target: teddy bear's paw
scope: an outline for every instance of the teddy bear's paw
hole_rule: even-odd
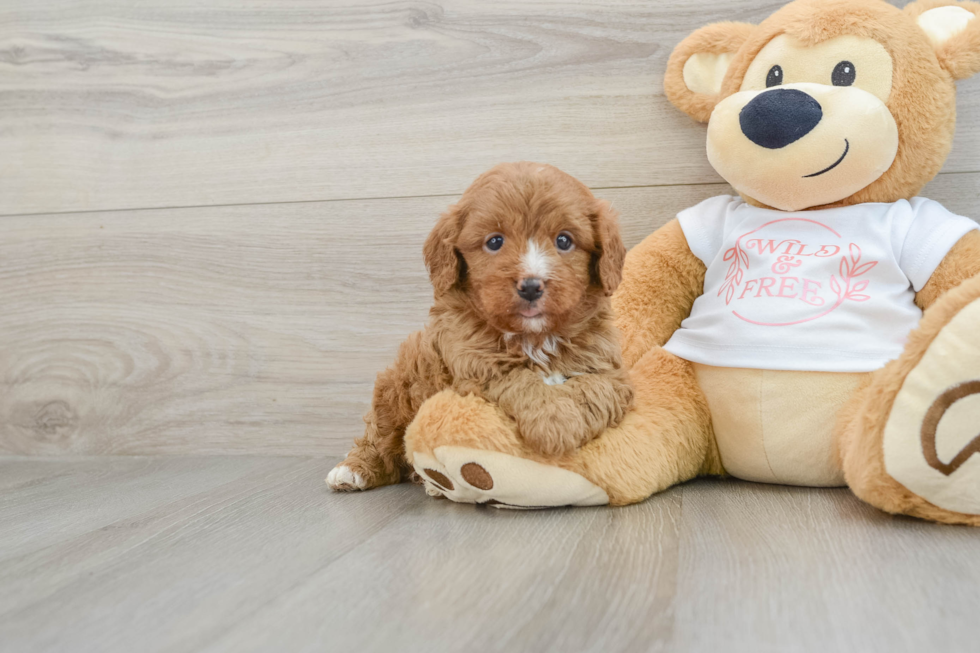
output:
[[[443,496],[457,502],[486,504],[501,508],[526,509],[566,506],[587,506],[604,505],[610,502],[606,492],[583,477],[571,471],[498,452],[451,446],[440,446],[430,454],[419,452],[414,453],[414,469],[423,479],[428,495]]]
[[[929,345],[921,359],[906,377],[897,396],[885,427],[883,441],[885,467],[888,474],[908,489],[934,505],[958,513],[980,516],[980,328],[980,299],[975,299],[956,314],[939,332]]]

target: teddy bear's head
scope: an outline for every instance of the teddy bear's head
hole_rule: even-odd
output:
[[[940,170],[951,147],[955,123],[955,81],[980,72],[980,3],[945,0],[918,0],[900,10],[881,0],[794,0],[757,26],[744,23],[717,23],[700,28],[681,42],[672,53],[665,77],[665,90],[672,103],[697,121],[708,122],[707,151],[710,164],[750,203],[786,211],[869,202],[892,202],[913,197]]]

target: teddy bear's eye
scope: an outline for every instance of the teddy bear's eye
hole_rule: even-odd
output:
[[[766,88],[782,84],[784,75],[782,69],[779,65],[774,65],[769,69],[766,80]]]
[[[832,83],[836,86],[849,86],[854,83],[856,76],[856,71],[854,65],[848,61],[840,61],[835,67],[832,73]]]

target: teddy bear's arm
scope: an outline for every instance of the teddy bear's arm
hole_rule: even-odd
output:
[[[506,414],[514,419],[524,440],[534,450],[544,455],[554,457],[576,448],[600,434],[606,428],[618,424],[632,405],[633,391],[623,368],[603,372],[580,374],[557,383],[533,370],[522,367],[490,383],[482,394],[483,398],[496,403]]]
[[[915,301],[918,306],[924,310],[930,306],[945,293],[968,279],[980,274],[980,231],[974,230],[963,236],[949,252],[934,272],[925,286],[916,295]]]
[[[629,252],[626,257],[622,281],[613,299],[618,327],[621,333],[624,363],[630,367],[654,345],[663,345],[680,326],[681,322],[690,314],[695,299],[702,293],[706,267],[691,251],[679,222],[675,219],[656,231]]]

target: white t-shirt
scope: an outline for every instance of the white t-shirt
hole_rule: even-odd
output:
[[[939,203],[919,197],[894,203],[870,203],[824,210],[789,212],[756,208],[733,196],[712,197],[677,215],[692,252],[707,265],[703,294],[695,301],[692,312],[664,348],[684,359],[714,366],[779,370],[857,372],[877,370],[902,353],[907,337],[923,313],[914,303],[914,293],[922,288],[953,245],[978,224],[948,211]]]

